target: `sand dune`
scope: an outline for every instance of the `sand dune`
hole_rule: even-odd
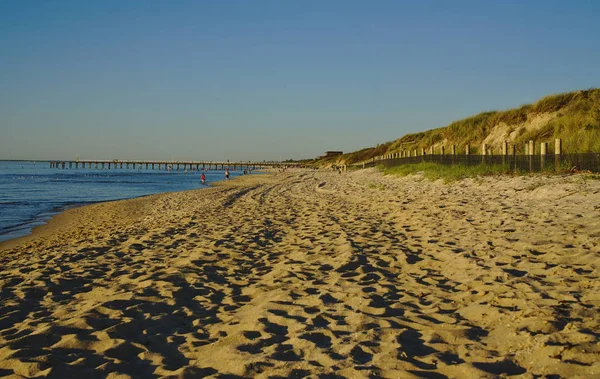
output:
[[[236,377],[391,378],[600,377],[600,245],[600,180],[586,180],[584,176],[468,179],[451,185],[427,181],[420,177],[390,178],[369,169],[342,175],[330,172],[305,172],[249,176],[205,190],[156,195],[138,199],[106,203],[68,210],[31,236],[0,245],[0,376],[76,378],[177,377]]]

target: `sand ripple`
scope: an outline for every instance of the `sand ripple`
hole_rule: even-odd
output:
[[[31,237],[0,245],[0,376],[29,377],[187,377],[439,378],[490,377],[591,377],[600,375],[600,280],[600,181],[577,176],[470,179],[451,185],[424,181],[418,176],[400,179],[385,177],[370,169],[341,175],[328,172],[307,172],[245,177],[208,190],[156,195],[140,199],[94,205],[65,212]]]

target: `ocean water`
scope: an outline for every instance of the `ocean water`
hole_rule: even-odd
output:
[[[205,188],[209,183],[224,179],[224,171],[216,170],[206,171],[206,184],[200,184],[201,171],[165,170],[139,168],[133,169],[103,169],[87,168],[71,169],[51,168],[48,162],[30,162],[0,161],[0,242],[30,234],[33,227],[43,224],[54,215],[68,208],[97,202],[138,197],[151,194]],[[229,170],[232,178],[243,173]]]

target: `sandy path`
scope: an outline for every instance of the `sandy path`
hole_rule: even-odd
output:
[[[215,188],[96,205],[70,210],[31,237],[0,245],[0,376],[103,377],[248,377],[447,378],[558,375],[562,377],[600,377],[600,280],[600,182],[579,176],[468,180],[451,185],[424,181],[417,177],[389,179],[370,169],[341,175],[324,171],[246,177]]]

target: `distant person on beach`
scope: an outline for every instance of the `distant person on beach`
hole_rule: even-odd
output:
[[[201,183],[204,184],[206,179],[204,172],[203,174],[202,172],[201,177]]]
[[[228,169],[226,170],[225,171],[225,179],[228,180],[229,180],[229,176],[230,176]]]

